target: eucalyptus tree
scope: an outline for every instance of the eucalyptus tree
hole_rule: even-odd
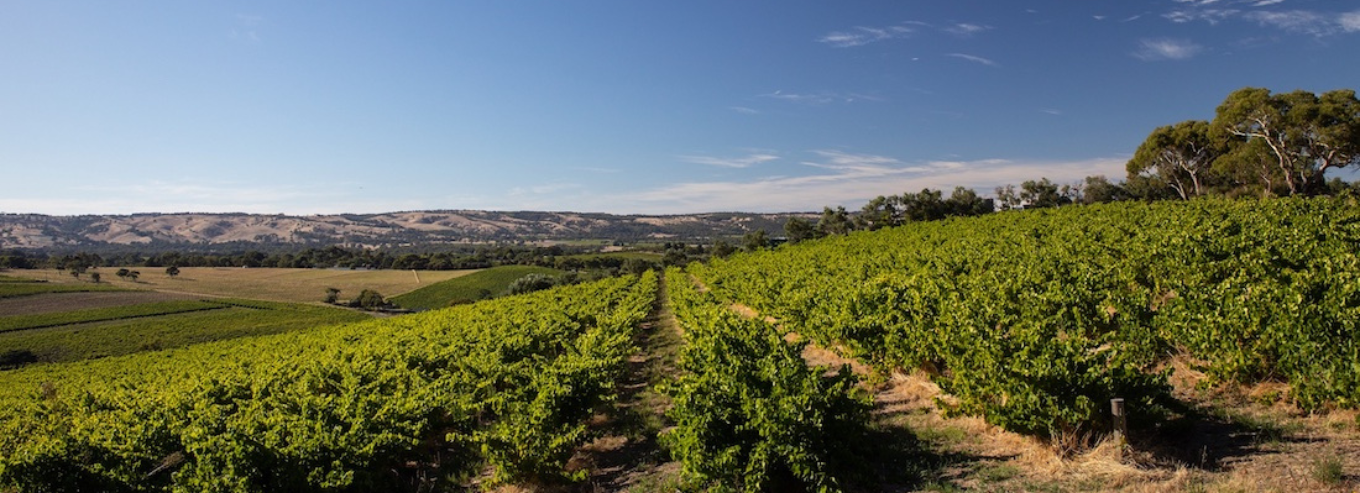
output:
[[[1155,176],[1174,190],[1181,199],[1187,199],[1205,194],[1206,183],[1213,171],[1214,164],[1225,151],[1224,141],[1211,133],[1211,123],[1200,120],[1188,120],[1176,124],[1160,127],[1154,130],[1137,150],[1126,166],[1129,176]]]
[[[1360,163],[1360,103],[1354,90],[1347,89],[1330,91],[1319,96],[1304,90],[1275,94],[1264,88],[1244,88],[1231,93],[1217,109],[1212,131],[1235,138],[1249,145],[1233,150],[1239,154],[1231,157],[1229,162],[1237,166],[1250,166],[1266,183],[1267,188],[1278,186],[1292,195],[1316,192],[1325,187],[1325,172],[1330,169],[1347,167]],[[1263,153],[1269,160],[1258,158]]]

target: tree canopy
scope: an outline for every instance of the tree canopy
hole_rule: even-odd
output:
[[[1334,90],[1319,95],[1303,90],[1272,94],[1268,89],[1247,87],[1233,92],[1218,107],[1213,121],[1189,120],[1155,129],[1138,149],[1127,165],[1130,180],[1137,178],[1171,188],[1183,200],[1211,192],[1239,193],[1246,191],[1280,195],[1310,195],[1327,191],[1326,171],[1360,164],[1360,103],[1353,89]]]

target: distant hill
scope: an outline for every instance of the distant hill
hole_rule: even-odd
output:
[[[0,214],[0,248],[69,249],[120,246],[142,246],[150,248],[189,248],[233,244],[255,244],[273,246],[405,246],[448,243],[473,243],[503,241],[566,241],[587,239],[629,241],[679,241],[738,236],[761,228],[774,235],[781,233],[784,222],[791,216],[814,218],[812,213],[757,214],[753,213],[716,213],[681,215],[619,215],[596,213],[546,212],[506,212],[455,210],[451,211],[417,211],[386,213],[296,216],[235,213],[151,213],[124,215],[51,216],[36,214]]]

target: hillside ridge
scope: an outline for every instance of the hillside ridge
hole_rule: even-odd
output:
[[[432,210],[364,214],[276,215],[237,213],[142,213],[126,215],[53,216],[38,214],[0,214],[0,248],[67,248],[104,245],[155,246],[248,243],[279,245],[317,245],[384,246],[440,243],[512,241],[561,241],[587,239],[626,240],[677,240],[737,236],[753,230],[780,231],[788,217],[817,217],[811,213],[744,213],[734,212],[670,215],[623,215],[599,213],[518,211]]]

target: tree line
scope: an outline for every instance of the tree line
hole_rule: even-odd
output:
[[[1007,210],[1135,200],[1186,200],[1209,195],[1234,197],[1287,196],[1356,193],[1360,188],[1337,178],[1326,181],[1326,172],[1360,164],[1360,103],[1354,90],[1340,89],[1318,95],[1304,90],[1274,94],[1264,88],[1244,88],[1231,93],[1217,109],[1213,121],[1189,120],[1155,129],[1140,146],[1126,165],[1127,174],[1123,182],[1113,182],[1104,176],[1089,176],[1079,183],[1059,185],[1046,178],[997,187],[993,198],[983,198],[971,189],[956,187],[947,199],[940,190],[925,189],[917,193],[875,197],[854,213],[842,207],[826,207],[816,222],[795,217],[788,220],[783,229],[789,243],[863,230],[874,230],[911,222],[980,215]],[[771,245],[771,241],[762,231],[746,235],[742,245],[749,251]]]
[[[490,268],[499,265],[537,265],[571,270],[621,268],[627,259],[605,256],[573,257],[586,250],[559,246],[525,247],[503,245],[478,249],[468,252],[455,251],[406,253],[375,249],[332,246],[324,248],[308,248],[296,251],[263,252],[256,250],[220,254],[208,253],[159,252],[147,254],[133,252],[109,255],[87,252],[59,254],[13,250],[0,252],[0,268],[53,268],[66,269],[96,267],[135,266],[154,268],[171,267],[252,267],[451,270]]]

